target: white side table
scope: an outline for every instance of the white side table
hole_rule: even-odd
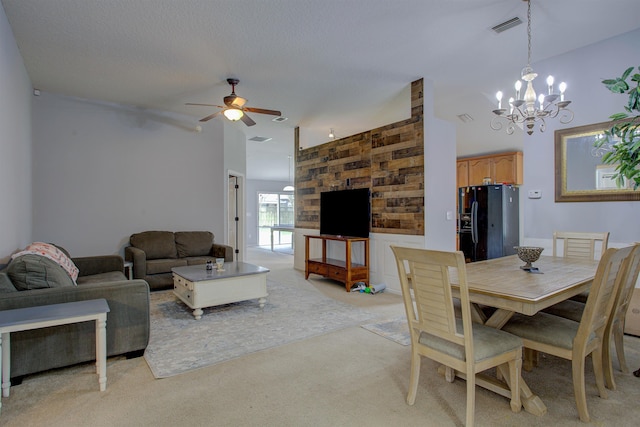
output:
[[[133,279],[133,262],[129,261],[124,261],[124,265],[125,273],[128,279],[131,280]]]
[[[96,321],[96,368],[99,379],[100,392],[106,390],[106,322],[107,314],[110,310],[105,298],[90,300],[40,306],[0,311],[0,363],[2,367],[0,374],[0,380],[2,384],[2,396],[9,397],[10,391],[10,333],[14,332],[88,321]]]

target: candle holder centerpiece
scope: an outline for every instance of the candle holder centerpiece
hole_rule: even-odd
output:
[[[514,249],[516,249],[519,259],[527,263],[523,266],[520,266],[521,269],[528,271],[538,268],[533,267],[532,263],[538,260],[544,248],[540,247],[524,246],[515,246]]]

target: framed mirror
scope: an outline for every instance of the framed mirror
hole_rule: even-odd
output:
[[[607,145],[599,148],[595,147],[595,143],[605,137],[604,131],[611,127],[612,122],[605,122],[565,129],[555,130],[555,202],[562,202],[629,201],[640,201],[640,190],[634,191],[632,185],[626,181],[624,188],[619,188],[611,177],[615,172],[615,165],[607,165],[602,163],[602,157],[607,151]]]

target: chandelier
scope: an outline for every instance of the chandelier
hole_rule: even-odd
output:
[[[508,108],[502,108],[503,93],[499,91],[495,94],[498,101],[498,108],[492,111],[495,115],[491,121],[491,129],[500,131],[506,124],[506,133],[511,134],[515,131],[515,126],[526,127],[527,134],[531,135],[537,122],[540,131],[544,132],[546,127],[545,119],[559,117],[560,123],[565,124],[573,121],[574,113],[566,107],[572,102],[565,100],[566,83],[562,82],[558,87],[560,94],[554,92],[554,76],[549,76],[546,81],[548,91],[547,95],[541,94],[537,96],[533,86],[533,81],[537,76],[531,66],[531,0],[523,0],[528,2],[527,20],[528,54],[527,66],[521,71],[521,79],[527,83],[523,98],[521,97],[522,80],[517,80],[515,84],[515,98],[508,98]]]

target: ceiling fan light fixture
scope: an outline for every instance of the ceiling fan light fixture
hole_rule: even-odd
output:
[[[244,114],[242,110],[234,108],[230,108],[225,110],[223,114],[230,120],[233,121],[237,121],[241,119],[242,118]]]

